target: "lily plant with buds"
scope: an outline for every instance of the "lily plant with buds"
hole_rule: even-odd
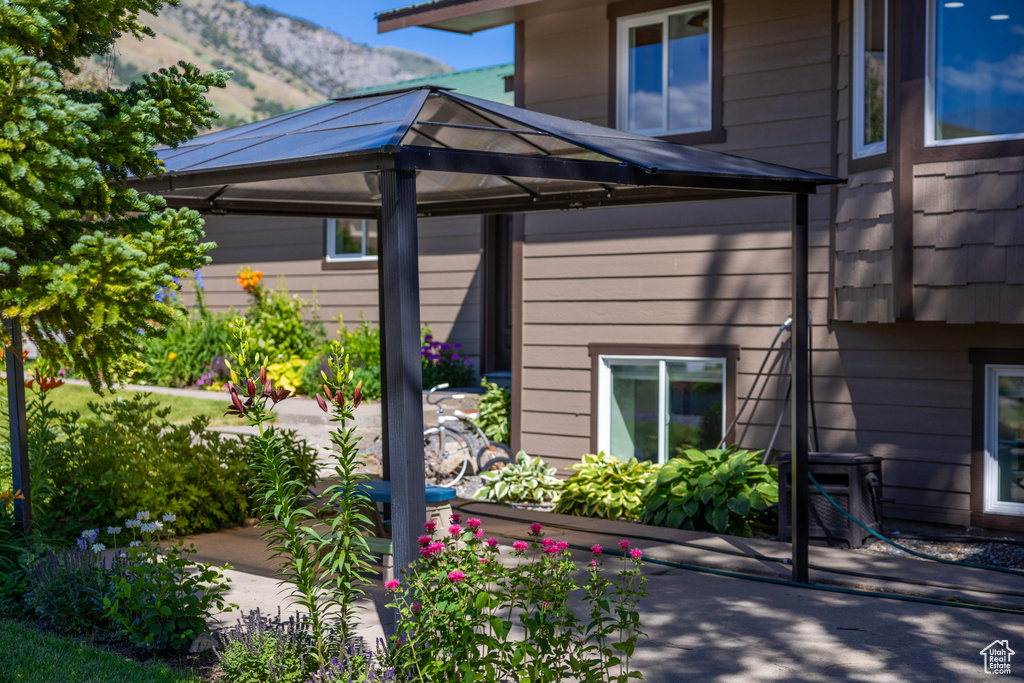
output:
[[[331,437],[336,450],[335,482],[318,498],[307,489],[294,464],[288,461],[282,438],[265,425],[274,407],[291,396],[289,390],[274,387],[266,372],[267,359],[252,340],[248,326],[241,320],[235,330],[240,348],[231,350],[238,367],[231,367],[231,380],[226,387],[231,402],[227,412],[245,419],[259,431],[249,441],[257,518],[272,557],[278,561],[277,577],[290,587],[292,601],[306,613],[315,648],[315,655],[321,668],[325,668],[337,645],[353,632],[354,600],[363,594],[361,573],[369,569],[369,551],[358,526],[369,522],[359,509],[369,502],[367,492],[358,485],[364,476],[359,473],[360,458],[351,421],[360,397],[360,387],[355,387],[350,402],[345,395],[351,376],[347,361],[336,344],[331,356],[330,373],[323,373],[324,394],[316,396],[318,405],[340,425]],[[332,636],[340,630],[341,640]]]

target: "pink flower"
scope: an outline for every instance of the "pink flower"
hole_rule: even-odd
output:
[[[486,544],[491,548],[495,548],[499,545],[499,541],[495,538],[491,537],[493,538],[490,538],[486,539]]]
[[[546,538],[542,540],[542,545],[546,548],[550,546],[555,545],[556,543],[555,539],[551,538]]]
[[[593,555],[597,556],[601,554],[603,550],[602,546],[597,544],[595,544],[595,545],[591,547],[591,552],[592,550]]]
[[[433,533],[436,529],[436,522],[432,520],[424,524],[424,530],[428,533]]]
[[[474,539],[479,539],[483,537],[484,533],[482,529],[479,530],[477,530],[474,534]]]
[[[515,541],[513,544],[513,554],[520,555],[524,554],[528,548],[528,544],[524,541]]]
[[[560,541],[556,544],[555,548],[556,547],[558,551],[562,551],[566,550],[570,547],[569,546],[568,542],[564,541]]]
[[[593,560],[590,562],[590,566],[592,567],[596,567],[600,566],[600,564],[597,560]]]
[[[449,527],[448,531],[451,536],[456,537],[460,536],[462,532],[461,526],[457,524],[454,524]]]
[[[489,558],[481,557],[479,558],[478,558],[481,564],[486,564],[489,562]]]
[[[420,546],[424,546],[428,544],[433,540],[431,536],[427,535],[423,535],[418,537],[417,541]]]
[[[530,525],[530,531],[531,535],[538,536],[541,534],[543,528],[541,524],[536,522]]]
[[[414,603],[411,608],[414,614],[419,614],[422,608],[420,604],[418,603]]]
[[[630,555],[632,559],[636,560],[640,560],[642,556],[642,550],[638,548],[635,548],[630,551]]]
[[[556,545],[549,545],[543,548],[543,552],[545,555],[552,556],[556,555],[559,551]]]
[[[452,524],[459,524],[461,520],[461,515],[458,513],[453,513],[450,518],[451,525]]]
[[[472,529],[477,529],[481,526],[482,522],[477,518],[471,518],[467,520],[467,526]]]
[[[628,550],[630,546],[630,544],[628,540],[622,539],[618,544],[621,550],[624,551]]]
[[[541,610],[545,610],[550,607],[550,602],[546,601],[542,601],[541,604]]]
[[[444,548],[444,544],[439,541],[431,543],[425,547],[421,548],[420,553],[425,558],[431,558],[441,554]]]
[[[399,587],[400,583],[397,579],[393,579],[385,582],[385,588],[390,592],[395,592]]]
[[[450,582],[457,583],[461,581],[465,578],[464,571],[459,570],[455,570],[448,573],[448,578]]]

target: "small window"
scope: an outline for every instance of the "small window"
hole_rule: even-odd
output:
[[[925,134],[927,144],[939,145],[994,141],[1024,138],[1024,6],[1017,0],[968,0],[964,2],[932,0],[930,4]]]
[[[618,71],[617,118],[620,129],[647,135],[678,134],[712,130],[712,15],[710,2],[668,10],[624,17],[618,20],[617,55]]]
[[[326,219],[326,256],[328,262],[373,259],[377,259],[378,249],[377,225],[375,220],[369,219],[337,218]]]
[[[886,85],[887,63],[887,0],[854,0],[853,103],[852,121],[853,141],[853,156],[857,158],[886,152],[887,89]]]
[[[1024,515],[1024,365],[986,365],[984,494],[985,512],[999,514]]]
[[[615,356],[601,355],[599,359],[598,449],[624,460],[634,457],[641,461],[664,462],[676,455],[681,445],[713,449],[721,438],[725,427],[724,400],[726,388],[726,358]]]

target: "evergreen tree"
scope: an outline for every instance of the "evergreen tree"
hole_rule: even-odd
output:
[[[145,76],[124,90],[87,91],[65,87],[87,57],[108,54],[117,38],[128,33],[139,39],[155,34],[138,20],[140,13],[156,14],[164,4],[157,0],[0,0],[0,314],[18,320],[45,357],[68,364],[87,378],[95,390],[111,385],[135,367],[140,339],[182,314],[162,292],[177,287],[177,278],[207,262],[212,243],[203,243],[202,221],[197,211],[167,209],[163,199],[127,188],[127,178],[162,174],[162,165],[151,149],[157,145],[177,145],[192,138],[218,115],[203,94],[225,84],[230,72],[201,72],[195,65],[182,63]],[[0,335],[0,346],[11,341]]]

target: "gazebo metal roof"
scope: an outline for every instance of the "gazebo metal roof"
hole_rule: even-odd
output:
[[[168,171],[160,180],[134,181],[135,187],[164,195],[172,206],[187,206],[203,211],[263,214],[371,216],[379,210],[381,197],[377,172],[387,167],[417,170],[417,208],[419,215],[446,215],[560,209],[785,193],[813,193],[818,185],[839,181],[828,176],[691,147],[469,97],[433,85],[335,99],[278,117],[203,136],[175,148],[157,149]]]
[[[455,94],[435,85],[337,99],[260,122],[202,136],[175,148],[157,148],[167,172],[160,178],[129,179],[130,187],[165,196],[170,206],[186,206],[208,213],[332,216],[376,216],[379,220],[380,323],[382,335],[382,428],[385,475],[391,479],[395,564],[403,568],[417,557],[414,533],[425,518],[417,240],[417,216],[495,213],[793,194],[793,320],[807,320],[808,196],[821,185],[843,182],[833,177],[681,145]],[[806,478],[808,412],[807,327],[793,325],[792,476],[796,482]],[[8,381],[15,485],[29,492],[23,385]],[[793,578],[807,582],[807,487],[793,486]],[[14,343],[6,361],[11,378],[21,376],[20,330],[10,321]],[[27,525],[31,523],[31,501],[15,507]]]

